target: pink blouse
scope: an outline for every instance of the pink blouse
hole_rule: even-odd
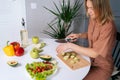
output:
[[[89,23],[88,30],[88,35],[89,47],[93,49],[98,55],[99,53],[99,56],[97,58],[93,59],[92,60],[92,66],[97,66],[104,70],[111,71],[112,71],[113,67],[113,61],[112,57],[111,53],[112,55],[112,50],[114,46],[116,38],[116,28],[114,22],[111,21],[111,22],[106,23],[103,25],[98,24],[96,21],[91,20]]]

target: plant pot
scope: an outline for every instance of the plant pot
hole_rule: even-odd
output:
[[[61,43],[66,43],[66,40],[64,39],[57,39],[54,41]]]

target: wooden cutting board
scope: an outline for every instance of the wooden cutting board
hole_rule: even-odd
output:
[[[67,54],[70,54],[68,58],[67,59],[64,57],[68,55],[58,54],[57,55],[59,58],[60,59],[71,69],[74,70],[85,67],[91,64],[88,62],[88,61],[78,54],[72,51],[71,52],[67,52]],[[75,54],[74,58],[73,55],[73,54]],[[64,52],[64,54],[65,54],[65,53]],[[72,55],[72,56],[71,57],[71,55]]]

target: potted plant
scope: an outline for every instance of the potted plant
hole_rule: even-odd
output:
[[[75,17],[77,17],[79,13],[79,9],[80,9],[83,3],[80,4],[80,0],[75,0],[75,3],[71,5],[71,4],[70,0],[66,1],[68,2],[66,4],[65,0],[63,0],[61,4],[60,2],[60,7],[58,6],[54,3],[54,5],[56,9],[56,11],[54,11],[50,9],[46,8],[48,7],[43,7],[46,9],[56,16],[56,17],[53,21],[53,23],[48,24],[48,25],[52,31],[50,32],[51,31],[46,31],[45,29],[44,33],[47,34],[52,37],[56,39],[62,39],[66,37],[67,35],[71,33],[71,31],[69,31],[71,24]]]
[[[52,37],[56,39],[62,39],[66,37],[66,35],[70,34],[69,30],[70,26],[70,25],[66,27],[68,28],[65,28],[63,23],[59,20],[58,20],[55,26],[53,23],[53,25],[49,24],[48,25],[52,31],[53,32],[47,31],[45,29],[44,33],[47,34]]]

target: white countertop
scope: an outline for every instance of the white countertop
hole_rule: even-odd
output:
[[[25,54],[23,56],[19,57],[15,56],[13,57],[9,57],[5,55],[2,49],[5,45],[0,46],[0,78],[3,80],[32,80],[29,76],[29,75],[26,70],[25,67],[26,64],[28,63],[32,63],[34,61],[42,61],[39,59],[35,59],[31,58],[29,52],[30,54],[30,51],[33,47],[34,44],[29,45],[26,49],[25,47]],[[43,49],[44,51],[40,54],[48,54],[52,56],[58,63],[58,68],[55,74],[48,79],[46,80],[82,80],[87,74],[89,72],[90,66],[86,66],[86,67],[75,70],[72,70],[66,65],[56,56],[57,52],[56,53],[56,48],[59,43],[55,42],[55,40],[53,39],[44,39],[40,40],[43,41],[47,44]],[[18,63],[17,67],[12,67],[7,64],[7,60],[8,61],[11,60],[17,60],[19,64]],[[84,56],[83,57],[90,62],[90,59],[88,57]]]

